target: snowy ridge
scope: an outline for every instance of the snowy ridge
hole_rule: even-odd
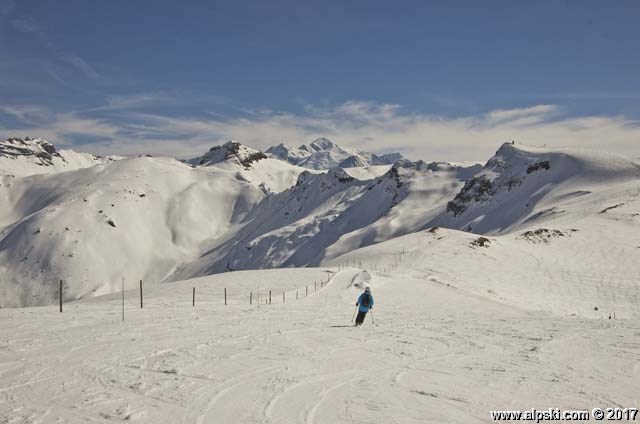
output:
[[[52,173],[73,170],[111,162],[120,158],[116,156],[102,157],[84,153],[79,153],[72,150],[57,150],[53,144],[42,138],[33,138],[27,137],[23,139],[14,137],[0,142],[0,175],[12,175],[20,177],[38,174]]]
[[[637,162],[615,156],[577,150],[552,150],[506,144],[483,166],[460,167],[448,163],[399,161],[392,166],[333,168],[324,173],[304,169],[274,158],[264,157],[247,162],[259,152],[234,142],[210,150],[191,166],[171,159],[140,157],[57,174],[26,177],[0,176],[0,291],[4,307],[51,303],[55,294],[50,281],[69,280],[68,300],[117,290],[124,270],[153,283],[179,280],[232,270],[319,265],[355,250],[437,226],[489,236],[509,235],[525,241],[534,249],[555,245],[560,240],[582,240],[571,231],[594,219],[593,229],[583,228],[579,235],[602,230],[612,218],[629,223],[620,234],[632,233],[637,217],[633,212],[639,192],[640,168]],[[485,247],[486,242],[478,239],[478,247]],[[632,249],[624,252],[625,257],[636,250]],[[329,144],[318,143],[319,150]]]
[[[560,149],[552,150],[507,143],[502,146],[478,174],[467,180],[461,191],[448,203],[446,212],[429,224],[485,234],[516,231],[555,220],[570,220],[595,214],[602,207],[618,198],[624,201],[628,197],[625,187],[635,187],[640,176],[640,164],[636,161],[604,153],[570,149]]]
[[[444,164],[404,161],[399,162],[378,178],[360,181],[341,168],[335,168],[324,174],[315,175],[304,171],[293,188],[266,199],[247,216],[247,224],[225,243],[216,247],[193,263],[181,266],[170,279],[176,280],[229,270],[315,265],[329,257],[336,256],[350,250],[418,230],[431,218],[437,215],[462,184],[461,175],[465,175],[466,168],[457,168]]]
[[[215,146],[203,155],[184,162],[205,172],[227,172],[232,174],[237,178],[260,187],[266,193],[277,193],[285,190],[294,185],[300,173],[306,171],[306,169],[266,156],[263,152],[247,147],[236,141],[231,141],[219,146]]]
[[[311,169],[321,170],[339,167],[345,168],[381,165],[391,165],[399,160],[403,159],[399,153],[391,153],[380,156],[367,152],[359,151],[355,149],[342,147],[325,138],[318,138],[308,145],[304,144],[296,149],[283,144],[272,147],[266,150],[267,154],[292,164]]]

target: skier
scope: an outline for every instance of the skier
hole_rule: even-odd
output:
[[[373,297],[371,293],[370,287],[366,287],[364,292],[359,297],[356,304],[359,308],[358,309],[358,314],[355,321],[355,326],[362,325],[368,311],[373,308],[374,302]]]

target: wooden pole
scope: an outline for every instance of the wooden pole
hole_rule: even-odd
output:
[[[317,280],[314,280],[314,292],[318,291],[317,290]]]
[[[296,300],[298,300],[299,299],[298,290],[296,287]]]
[[[143,308],[143,283],[141,279],[140,281],[140,306],[142,310]]]
[[[124,277],[122,277],[122,291],[121,289],[122,297],[122,320],[124,323]]]
[[[61,279],[59,282],[59,312],[62,313],[63,311],[63,282]]]
[[[193,287],[192,298],[192,307],[196,306],[195,305],[195,289],[196,291],[195,287]]]
[[[250,305],[252,305],[252,292],[250,292]]]
[[[283,303],[285,303],[285,293],[283,290]]]
[[[227,304],[227,290],[228,289],[224,288],[224,303],[226,307]]]
[[[308,286],[305,286],[305,296],[308,296]]]
[[[273,303],[272,302],[272,292],[273,291],[269,290],[269,304]]]

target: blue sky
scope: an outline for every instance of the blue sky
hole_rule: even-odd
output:
[[[398,150],[428,159],[484,160],[501,142],[514,139],[531,144],[576,145],[635,154],[639,145],[640,95],[640,1],[379,1],[375,0],[307,1],[90,1],[0,0],[0,136],[20,135],[45,136],[58,145],[99,153],[149,153],[188,156],[231,138],[261,148],[280,142],[297,145],[323,135],[337,142],[380,152]]]

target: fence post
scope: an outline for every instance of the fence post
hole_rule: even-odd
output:
[[[298,294],[298,290],[296,287],[296,300],[300,299],[299,298]]]
[[[283,290],[283,303],[285,303],[285,293]]]
[[[224,288],[224,304],[226,307],[227,303],[227,290],[228,289]]]
[[[140,281],[140,306],[142,310],[143,308],[143,283],[141,279]]]
[[[193,287],[192,296],[192,307],[196,306],[195,305],[195,287]]]
[[[250,305],[252,305],[252,292],[250,292]]]
[[[269,304],[273,303],[272,302],[272,292],[273,291],[269,290]]]
[[[63,282],[61,279],[59,282],[59,312],[62,313],[63,311],[63,305],[62,307],[63,301]]]
[[[308,286],[305,286],[305,296],[308,296]]]
[[[314,280],[314,292],[318,291],[317,290],[317,280]]]

